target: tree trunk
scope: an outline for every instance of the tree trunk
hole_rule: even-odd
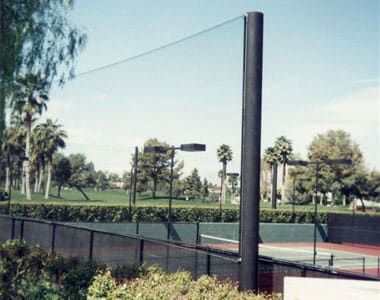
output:
[[[276,209],[277,207],[277,164],[276,162],[272,164],[272,198],[272,209]]]
[[[37,167],[35,171],[35,176],[34,189],[34,193],[37,193],[38,191],[38,186],[39,172],[39,168]]]
[[[85,198],[85,199],[89,201],[90,199],[87,195],[82,189],[80,186],[75,186],[78,190],[78,191],[82,192],[81,193]]]
[[[282,177],[281,194],[281,200],[282,204],[285,204],[285,200],[286,194],[285,196],[286,191],[285,186],[286,188],[286,163],[284,162],[282,166]]]
[[[365,212],[366,212],[366,208],[363,200],[363,197],[360,197],[360,199],[362,206],[362,211]]]
[[[153,179],[153,183],[152,198],[155,199],[156,197],[157,184],[157,180],[155,179]]]
[[[60,184],[59,183],[58,188],[57,197],[60,198],[61,191],[62,185]]]
[[[42,166],[39,171],[38,186],[38,191],[39,193],[43,193],[44,192],[43,189],[44,169]]]
[[[25,186],[26,188],[25,173],[25,162],[24,160],[22,164],[21,181],[21,194],[25,195],[26,191],[26,190]]]
[[[31,138],[31,116],[27,116],[25,120],[26,134],[26,145],[25,152],[26,156],[25,165],[25,183],[26,197],[27,201],[32,199],[31,194],[31,187],[30,172],[31,174],[30,166],[30,162],[31,150],[30,146]]]
[[[226,169],[227,165],[224,161],[223,163],[222,177],[221,188],[221,203],[224,204],[225,204],[226,192]]]
[[[47,179],[45,193],[45,199],[47,199],[49,198],[49,194],[51,185],[51,181],[52,165],[52,160],[50,157],[48,161],[47,172]]]
[[[6,170],[5,168],[6,174],[5,190],[5,192],[9,193],[10,189],[10,185],[11,179],[10,181],[11,171],[9,166],[6,166]]]

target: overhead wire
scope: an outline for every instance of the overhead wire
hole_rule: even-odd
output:
[[[184,37],[162,45],[140,53],[120,60],[112,63],[91,69],[77,74],[72,77],[73,79],[90,74],[96,72],[116,66],[122,64],[135,60],[154,53],[170,47],[181,43],[186,41],[197,37],[211,31],[224,26],[228,24],[236,21],[244,17],[244,15],[240,15],[238,16],[227,20],[192,34],[188,35]]]

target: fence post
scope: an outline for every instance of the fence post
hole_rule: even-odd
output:
[[[24,238],[24,221],[22,218],[21,222],[20,231],[20,240]]]
[[[207,252],[206,268],[207,275],[209,275],[210,277],[211,271],[211,258],[209,253]]]
[[[144,239],[141,239],[140,242],[140,246],[139,261],[140,265],[142,265],[144,260]]]
[[[94,231],[90,231],[90,238],[89,253],[89,261],[92,262],[93,258],[93,249],[94,235]]]
[[[198,221],[196,224],[196,245],[199,245],[200,243],[200,224]]]
[[[51,251],[54,251],[55,249],[55,239],[56,229],[56,225],[54,222],[52,225],[52,229],[51,244]]]
[[[139,235],[139,221],[136,221],[136,235]]]
[[[331,254],[329,262],[329,267],[333,267],[334,263],[334,254]]]
[[[363,257],[363,274],[365,274],[365,257]]]

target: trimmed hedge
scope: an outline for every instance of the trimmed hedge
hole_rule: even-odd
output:
[[[12,204],[11,209],[13,215],[26,217],[65,222],[121,222],[128,221],[129,213],[128,207],[124,206],[84,206],[62,205],[28,204]],[[220,222],[219,209],[211,208],[182,208],[174,207],[172,210],[172,219],[176,222]],[[269,223],[313,223],[313,212],[298,211],[293,215],[291,211],[279,210],[260,210],[260,222]],[[134,207],[132,210],[132,221],[159,222],[165,222],[167,219],[167,207]],[[239,219],[239,209],[223,209],[223,222],[237,222]],[[317,220],[321,223],[327,223],[327,212],[319,212]],[[6,214],[6,206],[0,206],[0,214]]]

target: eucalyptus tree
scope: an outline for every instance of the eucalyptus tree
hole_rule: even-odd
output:
[[[279,156],[279,160],[282,164],[282,177],[281,194],[281,198],[283,202],[285,202],[285,198],[286,176],[286,166],[287,162],[292,154],[293,149],[291,140],[287,138],[284,136],[279,136],[275,141],[275,143],[274,147]]]
[[[223,205],[225,203],[226,191],[226,177],[227,163],[231,161],[233,157],[233,153],[231,148],[229,145],[223,144],[217,149],[217,156],[218,160],[222,163],[221,186],[221,196],[220,200]]]
[[[39,74],[50,84],[57,78],[62,84],[65,79],[73,74],[76,58],[80,50],[85,46],[86,36],[83,31],[69,23],[68,13],[73,7],[73,0],[24,0],[20,1],[10,0],[0,0],[0,34],[1,38],[0,47],[0,144],[2,140],[2,133],[5,126],[5,103],[16,87],[14,83],[17,78],[28,73]]]
[[[150,188],[152,194],[152,198],[156,198],[156,193],[160,183],[170,183],[170,168],[171,154],[169,150],[165,153],[145,153],[141,150],[138,155],[139,159],[138,166],[137,182],[140,187]],[[174,183],[182,175],[183,163],[174,159],[173,178]],[[160,146],[168,149],[171,147],[168,143],[160,141],[154,138],[148,140],[144,143],[144,147],[151,146]]]
[[[57,196],[59,199],[61,195],[61,191],[63,184],[68,184],[72,173],[72,169],[70,160],[62,154],[58,153],[54,155],[53,162],[53,176],[55,184],[58,186],[57,192]]]
[[[48,199],[51,186],[52,173],[53,161],[53,156],[59,149],[63,149],[66,145],[64,139],[67,138],[67,133],[62,129],[62,125],[58,124],[57,121],[52,121],[51,119],[47,119],[44,123],[37,125],[37,133],[41,134],[41,139],[47,163],[47,178],[45,192],[45,199]]]
[[[36,116],[41,115],[43,111],[47,109],[48,94],[49,86],[48,82],[39,75],[28,74],[23,77],[18,78],[16,82],[16,88],[12,96],[12,113],[20,116],[24,123],[25,129],[25,156],[26,158],[24,162],[26,190],[26,199],[31,200],[30,176],[31,150],[31,137],[33,121]]]
[[[364,165],[363,155],[358,144],[352,139],[349,133],[343,130],[329,130],[326,132],[318,135],[314,137],[308,148],[308,156],[309,160],[344,159],[349,159],[352,161],[352,165],[342,165],[338,164],[334,165],[321,164],[318,179],[318,191],[323,194],[334,191],[344,196],[344,203],[356,190],[356,184],[361,182],[365,183],[365,179],[362,179],[367,172]],[[315,178],[315,165],[309,165],[308,168],[309,178]]]

